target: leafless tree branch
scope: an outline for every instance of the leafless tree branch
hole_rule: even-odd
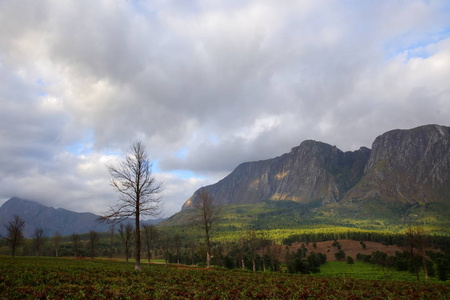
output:
[[[131,147],[130,152],[118,166],[108,166],[108,170],[110,174],[110,185],[120,194],[118,202],[115,206],[111,206],[107,212],[97,220],[100,222],[119,223],[131,217],[135,218],[135,224],[136,264],[135,269],[140,271],[140,251],[141,247],[140,232],[140,216],[156,216],[160,214],[162,197],[161,196],[163,189],[163,183],[156,181],[151,171],[152,166],[145,148],[141,142],[134,142]]]
[[[205,238],[207,249],[207,267],[210,268],[211,257],[210,233],[212,225],[218,221],[221,213],[220,208],[215,202],[213,197],[204,190],[201,190],[198,197],[198,202],[194,203],[194,207],[197,211],[192,221],[201,227],[205,230]]]

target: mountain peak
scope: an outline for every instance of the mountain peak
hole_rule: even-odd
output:
[[[24,199],[16,197],[12,197],[3,204],[0,208],[3,213],[3,214],[7,215],[8,214],[12,215],[16,214],[27,213],[30,211],[39,211],[46,208],[46,206],[40,204],[34,201]]]
[[[27,200],[17,197],[13,196],[2,205],[2,208],[5,204],[7,206],[14,205],[18,203],[31,203],[38,204],[38,203],[33,201]]]
[[[39,227],[43,229],[45,236],[52,236],[57,230],[63,235],[68,235],[74,233],[84,233],[90,230],[103,231],[108,231],[107,225],[101,225],[97,224],[97,215],[90,213],[78,213],[63,209],[56,209],[52,207],[48,207],[34,201],[22,199],[17,197],[12,197],[3,204],[0,208],[0,219],[2,223],[6,224],[9,219],[14,215],[20,216],[25,222],[24,236],[31,237],[35,229]],[[0,234],[4,234],[5,226],[0,226]]]
[[[393,130],[385,133],[376,138],[372,146],[372,152],[364,171],[364,181],[347,196],[348,199],[366,199],[375,197],[387,202],[398,202],[407,204],[437,202],[446,202],[450,193],[450,127],[436,125],[432,124],[418,127],[408,130]]]

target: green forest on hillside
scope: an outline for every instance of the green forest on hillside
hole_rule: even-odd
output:
[[[220,220],[216,225],[215,231],[219,238],[227,239],[235,233],[252,229],[259,231],[274,232],[270,234],[274,239],[281,240],[285,238],[290,234],[299,230],[317,230],[321,228],[324,233],[334,232],[339,228],[344,231],[379,231],[389,233],[399,233],[409,226],[423,226],[429,234],[448,235],[450,226],[450,217],[447,212],[450,211],[443,204],[433,203],[428,204],[400,205],[387,204],[374,200],[367,204],[359,210],[357,205],[351,205],[333,204],[325,206],[320,206],[320,200],[306,205],[292,201],[266,201],[254,204],[230,205],[222,205],[221,210]],[[182,230],[190,226],[195,210],[182,210],[157,226],[164,228],[177,228]]]

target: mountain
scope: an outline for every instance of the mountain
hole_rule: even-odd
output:
[[[264,203],[283,200],[298,203],[292,211],[283,210],[283,214],[296,215],[297,219],[333,222],[341,218],[341,225],[346,219],[371,220],[375,223],[387,219],[397,222],[426,222],[430,220],[448,220],[450,216],[450,127],[435,125],[426,125],[408,130],[393,130],[385,133],[375,139],[371,150],[363,147],[353,152],[343,152],[334,146],[311,140],[305,141],[282,156],[267,160],[243,163],[227,176],[215,184],[200,188],[183,204],[182,211],[187,211],[194,206],[201,191],[206,190],[218,204],[243,205]],[[268,204],[263,207],[273,207],[277,204]],[[278,212],[271,212],[273,217]],[[261,221],[261,215],[256,217]]]
[[[15,214],[21,217],[25,222],[25,226],[24,233],[25,237],[30,237],[33,235],[35,228],[41,227],[45,236],[52,236],[57,230],[63,236],[75,233],[86,233],[92,230],[99,232],[104,232],[108,231],[109,224],[98,224],[97,219],[99,216],[89,212],[79,213],[60,208],[56,209],[52,207],[45,206],[33,201],[12,197],[0,207],[0,235],[5,235],[6,230],[3,225],[7,223]],[[162,220],[149,220],[145,222],[155,224]]]
[[[373,144],[371,154],[364,170],[364,174],[360,181],[345,197],[344,201],[360,200],[378,198],[386,202],[400,202],[405,204],[444,203],[450,203],[450,127],[431,125],[407,130],[394,130],[377,137]]]
[[[319,142],[310,140],[302,142],[300,146],[294,148],[288,153],[276,158],[262,161],[244,163],[240,165],[229,175],[217,183],[200,189],[183,205],[183,209],[190,208],[202,190],[206,190],[219,204],[234,204],[255,203],[267,200],[291,200],[305,204],[318,200],[324,203],[338,202],[361,178],[371,151],[363,147],[353,152],[343,152],[334,146]]]
[[[99,216],[92,213],[78,213],[60,208],[56,209],[52,207],[47,207],[36,202],[13,197],[4,203],[0,208],[0,234],[5,235],[5,229],[3,224],[6,224],[11,218],[15,214],[21,217],[25,222],[24,236],[28,237],[32,237],[35,228],[42,227],[45,236],[51,236],[58,230],[63,236],[75,233],[85,233],[91,230],[102,232],[108,230],[108,224],[97,224],[96,220]]]

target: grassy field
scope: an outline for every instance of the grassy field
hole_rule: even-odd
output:
[[[330,261],[321,266],[321,272],[317,276],[345,277],[349,277],[359,279],[366,279],[387,280],[402,281],[417,282],[417,279],[415,275],[405,271],[403,272],[399,272],[392,268],[384,268],[380,266],[363,262],[356,262],[353,264],[347,264],[346,262]],[[428,282],[441,283],[436,277],[430,277]],[[421,280],[423,280],[423,275],[421,275]]]
[[[133,271],[133,265],[115,261],[102,260],[51,258],[17,257],[14,261],[4,255],[0,260],[0,299],[252,299],[256,298],[265,299],[444,299],[450,298],[450,283],[421,283],[398,280],[355,279],[350,276],[351,272],[361,277],[366,266],[358,264],[353,266],[327,262],[321,276],[299,275],[292,275],[280,273],[256,273],[243,271],[211,270],[198,269],[179,266],[165,266],[160,264],[144,265],[142,272]],[[338,270],[344,271],[347,276],[343,276]]]

